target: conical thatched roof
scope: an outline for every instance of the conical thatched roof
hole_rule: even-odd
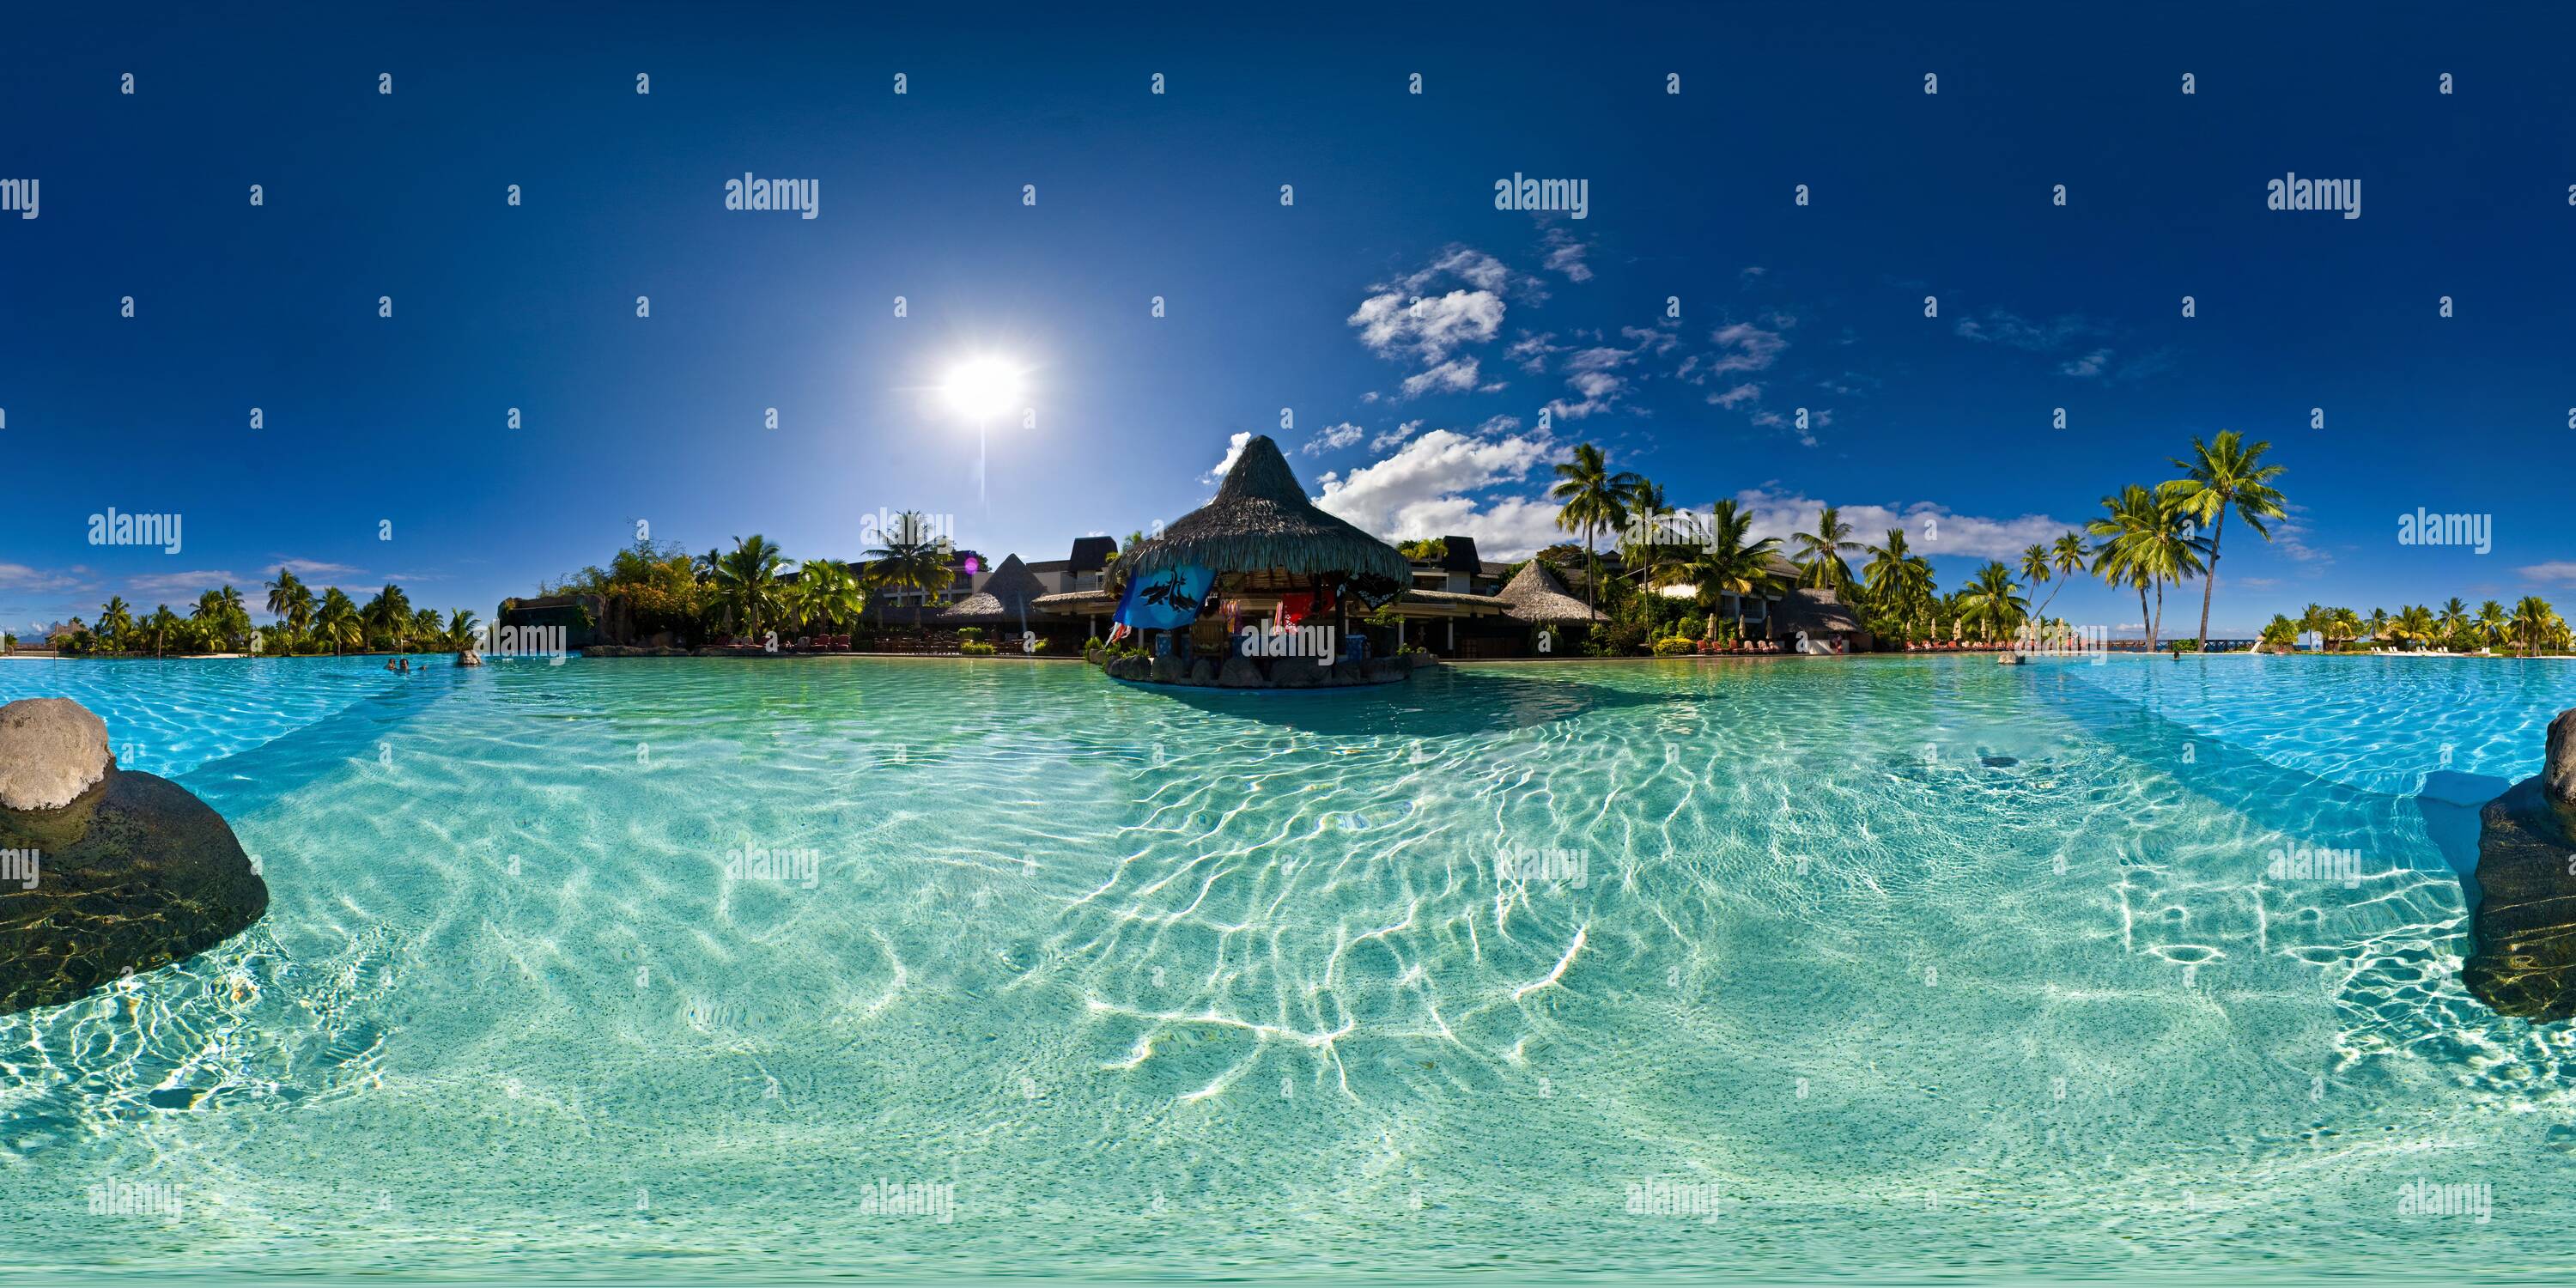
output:
[[[1401,585],[1410,581],[1410,564],[1395,548],[1311,503],[1275,443],[1266,435],[1250,438],[1211,502],[1174,522],[1158,537],[1135,546],[1121,558],[1139,576],[1193,563],[1222,574],[1277,570],[1292,574],[1342,573],[1379,578]]]
[[[1581,600],[1571,596],[1563,582],[1542,559],[1532,558],[1496,595],[1511,604],[1508,615],[1519,620],[1535,622],[1577,622],[1606,620],[1606,616],[1590,608]]]
[[[1020,620],[1032,613],[1032,601],[1046,593],[1046,587],[1015,553],[1007,557],[979,591],[941,611],[941,620],[952,623],[1003,622]]]

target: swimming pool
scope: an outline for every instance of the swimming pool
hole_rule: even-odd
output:
[[[1280,694],[1137,690],[1076,664],[908,660],[526,662],[390,676],[366,661],[0,664],[0,699],[65,693],[102,714],[127,766],[172,775],[222,810],[268,875],[271,910],[245,937],[110,995],[0,1020],[0,1259],[39,1273],[788,1274],[803,1269],[1089,1275],[1661,1271],[1814,1276],[1940,1266],[2006,1271],[2530,1272],[2570,1264],[2571,1039],[2489,1013],[2462,990],[2463,893],[2420,795],[2431,772],[2502,781],[2537,771],[2541,722],[2576,701],[2576,667],[2514,662],[2120,658],[2003,668],[1979,657],[1446,667],[1394,688]],[[2401,1214],[2402,1186],[2486,1185],[2490,1216]],[[177,1214],[93,1215],[91,1186],[174,1186]],[[2308,850],[2359,856],[2357,880],[2267,879],[2272,859]]]

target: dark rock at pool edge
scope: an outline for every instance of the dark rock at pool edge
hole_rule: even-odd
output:
[[[2576,807],[2552,799],[2541,777],[2521,782],[2482,808],[2476,880],[2478,896],[2472,919],[2473,950],[2463,969],[2464,983],[2475,996],[2499,1013],[2544,1022],[2576,1017],[2576,873]]]
[[[0,885],[0,1015],[73,1001],[132,972],[148,971],[197,954],[240,933],[264,914],[269,893],[223,818],[185,789],[158,776],[109,768],[99,780],[61,809],[0,810],[0,848],[7,860]]]

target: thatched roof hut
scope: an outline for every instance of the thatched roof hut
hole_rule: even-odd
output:
[[[1820,588],[1799,588],[1790,592],[1773,610],[1773,634],[1786,638],[1803,631],[1813,638],[1836,634],[1858,634],[1863,627],[1849,608],[1841,604],[1835,590]]]
[[[1046,585],[1013,553],[999,566],[981,589],[942,611],[939,616],[943,623],[960,625],[983,624],[1008,624],[1025,620],[1036,612],[1034,600],[1046,593]]]
[[[1516,619],[1541,623],[1606,621],[1606,615],[1599,613],[1571,595],[1564,583],[1542,559],[1532,558],[1496,595],[1511,605],[1506,614]]]
[[[1218,575],[1278,573],[1293,578],[1341,577],[1382,579],[1398,588],[1410,580],[1410,564],[1394,547],[1311,503],[1274,441],[1266,436],[1250,437],[1211,501],[1169,525],[1160,536],[1136,545],[1120,557],[1136,577],[1193,564],[1213,569]]]

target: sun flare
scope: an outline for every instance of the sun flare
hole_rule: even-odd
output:
[[[1014,365],[998,357],[983,356],[968,360],[951,369],[941,386],[943,397],[952,409],[969,417],[980,420],[1000,415],[1018,404],[1022,393],[1021,373]]]

